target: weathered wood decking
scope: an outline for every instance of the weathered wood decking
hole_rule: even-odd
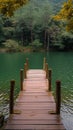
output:
[[[23,91],[20,92],[15,104],[14,109],[14,114],[11,114],[8,121],[6,127],[5,125],[5,129],[10,130],[10,129],[14,130],[65,130],[65,129],[62,123],[60,115],[59,115],[52,113],[56,111],[56,106],[52,92],[48,92],[48,80],[46,78],[46,72],[43,70],[28,70],[27,73],[27,79],[24,80],[23,85]]]

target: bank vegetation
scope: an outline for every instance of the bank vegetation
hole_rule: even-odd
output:
[[[1,11],[0,16],[0,50],[9,52],[24,51],[24,52],[29,51],[43,51],[43,50],[47,51],[51,50],[68,51],[73,51],[73,4],[72,0],[67,0],[67,2],[60,4],[61,5],[57,7],[59,8],[55,8],[56,4],[57,3],[53,3],[48,0],[42,2],[41,0],[31,0],[27,2],[25,2],[14,9],[10,15],[9,10],[5,7],[2,11],[2,7],[0,7]],[[7,12],[6,11],[4,15],[5,8]],[[8,6],[9,8],[9,5]]]

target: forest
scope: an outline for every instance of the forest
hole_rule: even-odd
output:
[[[24,51],[24,48],[28,48],[32,50],[30,51],[38,51],[43,50],[47,51],[51,50],[66,51],[73,51],[73,1],[71,0],[48,0],[19,0],[21,1],[13,0],[4,0],[4,2],[1,0],[0,1],[0,43],[0,49],[5,48],[7,52],[8,51]],[[4,3],[5,2],[7,3]]]

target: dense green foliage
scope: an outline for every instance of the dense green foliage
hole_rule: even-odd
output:
[[[3,21],[0,15],[0,43],[2,43],[4,39],[4,35],[3,28]]]
[[[66,30],[68,31],[72,31],[73,33],[73,0],[68,0],[68,1],[64,3],[59,13],[55,16],[54,17],[55,20],[61,20],[59,21],[64,20],[66,23]]]
[[[42,0],[30,0],[30,2],[22,7],[15,11],[13,16],[9,18],[2,15],[0,15],[0,46],[2,46],[2,45],[9,48],[9,44],[11,44],[10,46],[12,49],[12,41],[14,46],[15,43],[14,49],[18,50],[20,49],[17,49],[21,46],[31,46],[35,52],[41,48],[46,49],[44,50],[49,50],[50,48],[54,49],[63,50],[69,50],[73,49],[73,43],[72,45],[73,37],[72,32],[66,33],[65,26],[66,23],[64,21],[62,22],[53,20],[53,17],[60,8],[61,7],[61,3],[56,0],[51,2],[48,0],[43,0],[43,3]],[[56,10],[56,4],[59,4],[59,6]],[[65,0],[61,0],[62,3]],[[17,43],[18,45],[19,47],[17,47]],[[7,43],[8,41],[8,45]]]
[[[4,15],[5,15],[9,17],[13,15],[15,10],[22,6],[28,2],[28,0],[0,0],[0,12]]]

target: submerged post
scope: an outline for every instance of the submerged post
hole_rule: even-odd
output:
[[[44,56],[43,64],[43,68],[45,71],[46,65],[46,58]]]
[[[61,101],[61,81],[57,80],[56,83],[56,114],[60,114]]]
[[[14,100],[14,92],[15,80],[11,80],[10,83],[10,114],[13,114]]]
[[[48,90],[51,91],[51,86],[52,74],[52,70],[50,68],[48,71],[49,75],[49,79]]]
[[[20,83],[21,91],[23,91],[23,69],[21,69],[20,72]]]

